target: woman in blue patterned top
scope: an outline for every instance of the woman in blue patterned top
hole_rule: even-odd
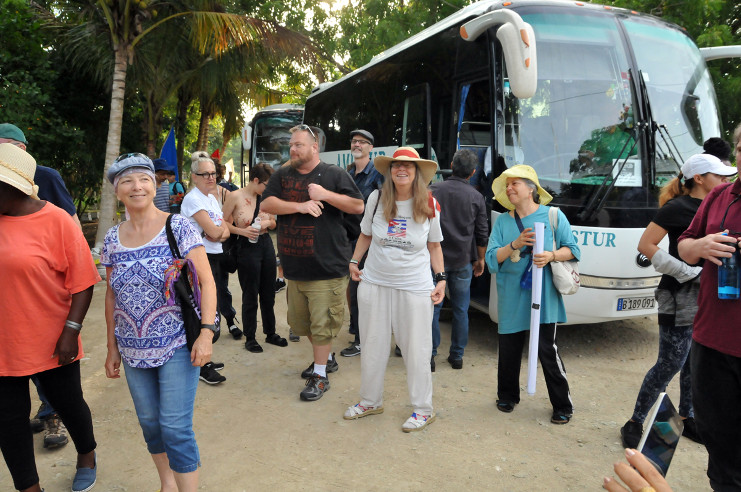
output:
[[[165,271],[173,262],[165,227],[168,214],[154,207],[155,185],[154,167],[151,160],[142,154],[126,154],[116,160],[107,173],[119,200],[124,203],[130,219],[110,229],[105,237],[101,263],[106,266],[108,288],[105,301],[105,310],[108,335],[108,353],[105,365],[107,378],[118,378],[122,358],[128,385],[146,442],[160,477],[162,492],[197,490],[200,458],[192,426],[193,409],[200,367],[210,361],[214,325],[204,324],[192,350],[188,352],[180,305],[168,305],[165,296]],[[202,316],[204,320],[214,320],[216,311],[216,288],[201,237],[187,218],[173,214],[171,225],[180,253],[193,262],[200,283]]]

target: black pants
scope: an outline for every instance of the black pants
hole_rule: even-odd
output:
[[[690,353],[693,407],[698,430],[705,443],[709,455],[707,472],[712,490],[721,492],[741,490],[741,358],[724,354],[693,341]]]
[[[359,326],[358,322],[359,316],[357,298],[357,291],[360,282],[350,279],[348,286],[350,297],[350,304],[349,308],[350,314],[350,318],[349,333],[355,335],[355,341],[359,343],[360,339],[359,334]],[[357,267],[362,271],[367,255],[364,255]]]
[[[2,376],[0,380],[0,448],[13,480],[15,488],[19,490],[28,488],[39,482],[34,455],[33,435],[30,427],[29,416],[31,409],[29,386],[30,376],[12,377]],[[35,374],[48,400],[56,410],[67,429],[78,453],[87,454],[96,448],[90,409],[84,399],[81,385],[79,360],[70,364]]]
[[[228,287],[228,273],[222,269],[222,254],[217,254],[207,253],[208,259],[216,285],[217,301],[217,312],[220,321],[222,313],[230,322],[234,317],[235,311],[232,305],[232,297]],[[220,322],[215,325],[221,326]]]
[[[556,324],[541,324],[540,328],[538,357],[542,367],[549,396],[554,411],[571,414],[573,410],[565,368],[558,352],[556,341]],[[519,380],[523,349],[530,331],[522,331],[511,334],[499,334],[498,367],[498,399],[515,403],[520,403],[520,387]]]
[[[256,244],[241,237],[238,244],[237,267],[238,276],[242,292],[242,317],[243,331],[247,340],[254,340],[256,335],[257,322],[258,300],[262,320],[263,332],[266,336],[276,333],[276,323],[274,311],[275,297],[276,260],[273,243],[268,234],[261,234]]]

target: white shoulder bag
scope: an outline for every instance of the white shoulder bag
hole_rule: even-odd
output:
[[[554,261],[550,262],[554,287],[563,295],[571,295],[576,293],[580,285],[580,279],[577,260],[574,259],[566,261]],[[558,226],[558,207],[549,207],[549,220],[552,231],[553,243],[553,251],[555,252],[557,248],[555,237]]]

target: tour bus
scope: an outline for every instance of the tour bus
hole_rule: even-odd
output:
[[[576,295],[564,297],[570,323],[589,323],[645,316],[656,312],[653,292],[660,278],[647,259],[636,251],[638,240],[657,210],[659,188],[678,174],[682,161],[701,151],[704,140],[721,134],[717,103],[712,82],[700,51],[683,29],[658,18],[628,10],[572,1],[486,0],[471,5],[373,58],[368,64],[334,82],[316,87],[305,103],[304,122],[323,129],[322,160],[345,167],[352,159],[349,152],[349,131],[363,127],[375,135],[374,155],[392,153],[399,146],[414,146],[422,157],[437,160],[442,174],[448,173],[452,155],[459,148],[469,148],[478,154],[481,167],[471,180],[487,195],[492,221],[505,210],[491,198],[490,182],[505,169],[520,162],[535,167],[541,183],[555,199],[550,203],[565,212],[581,250],[581,288]],[[472,285],[472,306],[488,311],[494,322],[498,319],[494,278],[487,274]]]
[[[246,161],[247,165],[242,166],[242,182],[246,183],[245,177],[248,170],[258,163],[264,163],[277,169],[284,163],[289,160],[289,152],[290,128],[301,123],[303,115],[303,106],[294,104],[276,104],[264,108],[258,111],[250,122],[246,124],[242,131],[242,137],[243,149],[247,151],[248,157]]]

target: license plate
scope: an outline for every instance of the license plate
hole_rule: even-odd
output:
[[[651,309],[655,307],[655,299],[652,295],[651,297],[644,297],[622,298],[618,298],[617,309],[618,311],[639,310],[647,309]]]

